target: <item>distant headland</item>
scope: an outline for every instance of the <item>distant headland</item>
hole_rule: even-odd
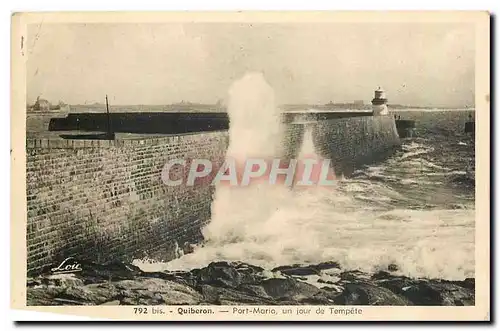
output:
[[[193,112],[199,111],[208,112],[225,112],[227,107],[220,101],[214,104],[208,104],[184,101],[176,103],[163,105],[149,105],[145,104],[123,105],[109,104],[110,111],[147,112],[155,111],[159,112],[163,111],[168,112],[184,112],[188,111]],[[54,105],[47,100],[38,98],[36,102],[32,105],[27,105],[27,113],[62,112],[101,112],[106,110],[106,103],[95,102],[91,103],[69,105],[61,101]],[[352,102],[331,102],[324,104],[285,104],[278,106],[285,111],[289,111],[311,109],[326,111],[331,110],[371,110],[371,104],[359,100]],[[465,110],[469,109],[473,110],[475,106],[451,107],[419,106],[410,105],[394,104],[389,103],[387,108],[401,111],[409,109],[417,110],[420,109],[446,110]]]

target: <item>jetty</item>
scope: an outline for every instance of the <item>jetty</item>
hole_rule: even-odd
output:
[[[400,119],[400,117],[395,121],[398,134],[400,138],[410,138],[414,136],[415,128],[415,122],[414,120],[402,119]]]
[[[469,115],[469,121],[466,122],[465,125],[464,129],[465,133],[475,133],[475,122],[472,115]]]

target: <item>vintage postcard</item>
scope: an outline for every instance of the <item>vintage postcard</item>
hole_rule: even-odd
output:
[[[118,320],[207,321],[473,320],[490,321],[490,131],[490,15],[486,12],[428,12],[265,12],[17,13],[12,16],[12,204],[11,235],[12,262],[11,307],[15,309]]]

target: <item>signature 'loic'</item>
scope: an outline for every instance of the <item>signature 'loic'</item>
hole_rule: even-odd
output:
[[[52,268],[51,269],[52,273],[57,274],[71,273],[78,272],[82,271],[81,264],[72,257],[67,257],[59,266]]]

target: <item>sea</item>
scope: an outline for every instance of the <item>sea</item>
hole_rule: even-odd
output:
[[[196,247],[193,253],[182,255],[171,261],[135,260],[135,264],[146,271],[173,270],[188,270],[205,266],[214,261],[241,261],[269,269],[285,265],[305,265],[329,261],[338,262],[344,270],[358,270],[370,273],[387,269],[389,265],[396,266],[399,273],[407,276],[456,280],[474,276],[475,218],[475,138],[464,132],[464,125],[475,110],[416,109],[409,111],[395,111],[394,115],[417,121],[414,137],[402,139],[401,148],[383,162],[368,165],[356,170],[349,178],[341,178],[334,187],[291,188],[275,187],[257,187],[253,189],[234,191],[227,187],[217,188],[212,207],[212,219],[203,232],[205,241]],[[272,90],[258,75],[241,79],[230,93],[234,100],[229,105],[231,119],[239,118],[246,131],[257,130],[261,133],[274,125],[272,115],[264,126],[260,121],[252,128],[248,123],[249,119],[241,114],[262,107],[262,117],[273,110]],[[241,141],[234,150],[245,150],[245,141],[234,127],[231,139]],[[313,153],[311,138],[306,136],[301,153]],[[256,102],[247,95],[256,90]],[[231,125],[237,126],[238,120]]]

